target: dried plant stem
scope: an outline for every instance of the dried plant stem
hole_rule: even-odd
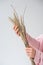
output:
[[[9,18],[13,23],[14,24],[18,26],[20,35],[22,40],[23,40],[25,47],[29,47],[29,45],[26,38],[26,32],[25,27],[23,23],[24,20],[22,20],[22,16],[20,20],[19,19],[17,16],[16,11],[14,11],[14,18],[13,19],[9,17]],[[31,57],[30,59],[32,63],[32,65],[35,65],[34,61]],[[21,20],[21,24],[20,22]]]

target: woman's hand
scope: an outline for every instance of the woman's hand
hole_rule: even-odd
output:
[[[13,29],[15,30],[16,34],[20,36],[20,30],[18,26],[19,25],[14,25]]]
[[[26,51],[27,55],[31,58],[34,58],[35,57],[35,53],[36,53],[34,49],[30,46],[31,47],[26,47]]]

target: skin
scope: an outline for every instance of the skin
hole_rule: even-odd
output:
[[[30,46],[28,47],[25,48],[25,49],[28,57],[34,58],[35,56],[36,51]],[[13,25],[15,26],[13,28],[17,35],[20,36],[19,29],[17,25]]]
[[[30,46],[31,47],[26,47],[25,49],[28,57],[33,58],[35,57],[35,53],[36,53],[34,49]]]

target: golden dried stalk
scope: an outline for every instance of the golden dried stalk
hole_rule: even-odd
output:
[[[22,19],[19,20],[18,16],[15,10],[14,11],[14,18],[13,19],[9,17],[9,18],[14,24],[18,26],[20,35],[22,39],[23,40],[26,47],[29,47],[29,45],[26,39],[26,30],[24,24],[23,25],[24,20],[23,20],[21,16],[20,18]],[[31,58],[30,57],[32,64],[33,65],[35,65],[34,60]],[[20,22],[21,22],[21,23],[20,24]]]

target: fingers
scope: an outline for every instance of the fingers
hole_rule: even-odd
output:
[[[31,52],[31,54],[33,50],[31,49],[33,48],[26,48],[26,52],[28,53]]]
[[[19,28],[16,24],[13,28],[18,35],[20,36]]]
[[[17,25],[14,25],[13,29],[16,31],[18,27]]]
[[[26,50],[27,56],[31,57],[29,58],[34,58],[35,54],[35,52],[33,48],[29,47],[27,47]]]
[[[34,55],[31,53],[26,54],[31,58],[34,58]]]

